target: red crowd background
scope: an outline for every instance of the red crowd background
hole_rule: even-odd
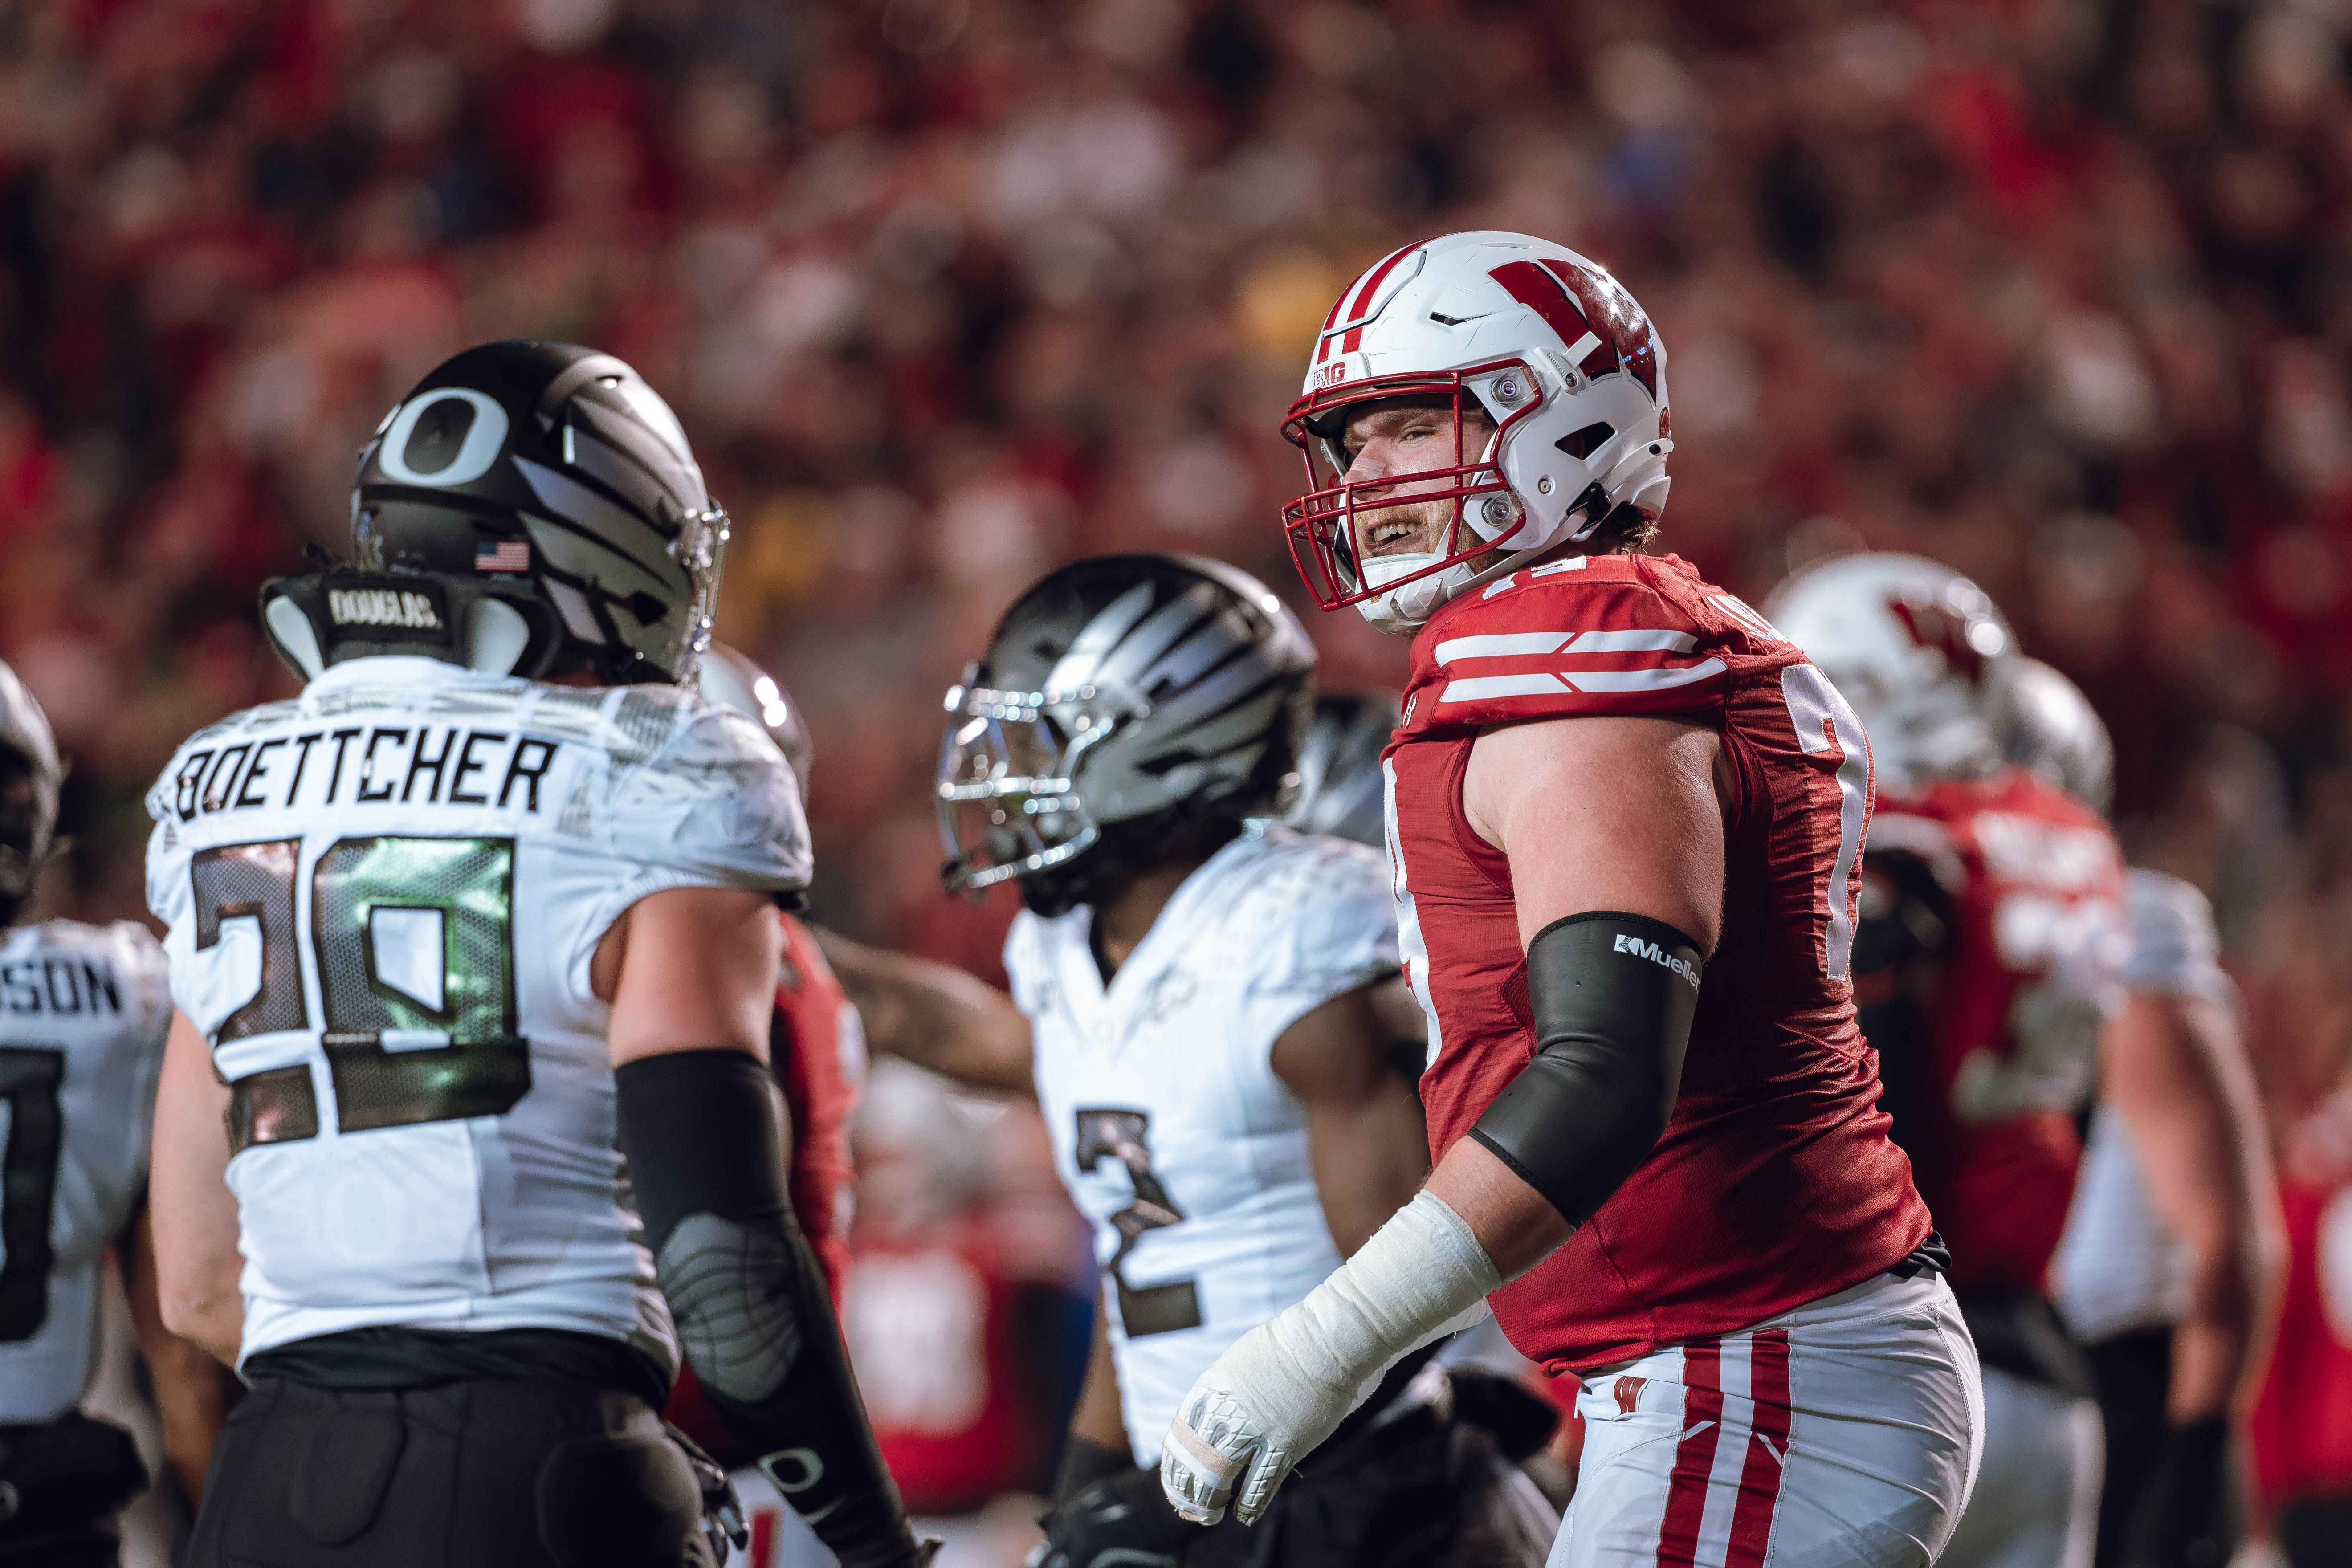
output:
[[[1004,910],[944,901],[928,795],[940,697],[1017,588],[1071,556],[1119,548],[1188,549],[1233,559],[1297,597],[1274,518],[1299,470],[1276,430],[1329,299],[1367,260],[1415,236],[1478,226],[1542,232],[1606,263],[1643,300],[1666,343],[1678,449],[1663,544],[1751,599],[1808,558],[1860,545],[1928,552],[1968,571],[2100,706],[2117,742],[2117,821],[2135,860],[2185,875],[2212,896],[2250,1014],[2298,1241],[2290,1306],[2352,1340],[2352,106],[2337,0],[1593,0],[1574,5],[1476,0],[28,0],[0,11],[0,640],[73,756],[66,910],[92,918],[142,914],[142,791],[182,735],[213,716],[292,688],[256,634],[255,588],[312,543],[345,547],[352,454],[413,378],[466,342],[516,334],[583,341],[627,357],[672,398],[736,527],[719,631],[782,677],[814,729],[819,919],[992,973]],[[2352,1491],[2352,1383],[2284,1355],[2258,1428],[2266,1495]],[[1395,684],[1402,646],[1307,608],[1329,680]]]

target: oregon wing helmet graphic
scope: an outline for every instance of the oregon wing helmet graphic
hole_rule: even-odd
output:
[[[950,890],[971,892],[1018,878],[1033,907],[1068,907],[1098,875],[1131,854],[1144,854],[1192,819],[1240,820],[1279,812],[1292,785],[1315,655],[1301,628],[1276,595],[1248,574],[1202,557],[1137,553],[1080,561],[1041,580],[1007,612],[984,657],[947,697],[948,726],[938,774],[938,804],[950,861],[942,877]]]

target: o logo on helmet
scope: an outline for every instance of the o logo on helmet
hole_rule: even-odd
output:
[[[489,395],[467,388],[434,388],[394,412],[377,451],[377,465],[387,478],[401,483],[446,489],[469,482],[487,473],[502,452],[509,425],[503,407]]]

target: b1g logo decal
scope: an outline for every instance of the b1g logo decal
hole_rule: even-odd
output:
[[[467,388],[445,387],[425,392],[394,412],[383,435],[375,460],[385,477],[399,483],[447,489],[470,482],[487,474],[503,450],[509,423],[502,406],[488,395]]]

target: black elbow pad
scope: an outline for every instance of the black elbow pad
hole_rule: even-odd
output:
[[[1573,1226],[1589,1219],[1650,1152],[1671,1115],[1699,991],[1702,962],[1696,942],[1670,925],[1640,915],[1590,910],[1546,926],[1528,945],[1528,988],[1537,1039],[1536,1056],[1487,1109],[1469,1133],[1547,1198]]]
[[[662,1288],[670,1303],[686,1352],[706,1395],[761,1468],[845,1565],[892,1564],[914,1561],[916,1547],[896,1486],[885,1468],[856,1389],[820,1266],[787,1203],[781,1142],[767,1070],[741,1052],[707,1049],[628,1062],[616,1070],[618,1134]]]

